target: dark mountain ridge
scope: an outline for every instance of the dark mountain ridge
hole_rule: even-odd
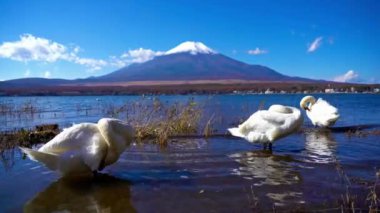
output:
[[[177,53],[174,54],[159,56],[147,62],[139,64],[133,64],[106,75],[95,78],[92,80],[103,82],[136,81],[157,81],[190,80],[220,80],[237,79],[246,80],[269,81],[313,81],[308,79],[287,76],[279,73],[267,67],[259,65],[251,65],[241,62],[220,54],[199,54]]]

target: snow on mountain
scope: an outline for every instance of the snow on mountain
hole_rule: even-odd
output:
[[[179,53],[188,52],[193,55],[195,55],[199,53],[202,54],[212,54],[216,53],[216,52],[202,43],[202,42],[201,42],[188,41],[184,42],[175,47],[176,48],[171,49],[164,54],[167,55]]]

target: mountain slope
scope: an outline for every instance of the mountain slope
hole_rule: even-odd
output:
[[[168,55],[159,56],[147,62],[139,64],[133,64],[109,74],[96,78],[96,81],[114,82],[119,81],[160,81],[164,80],[168,81],[173,80],[211,80],[232,79],[268,81],[285,81],[300,80],[300,78],[294,78],[283,75],[267,67],[258,65],[252,65],[246,64],[220,54],[190,54],[187,52],[182,52]]]

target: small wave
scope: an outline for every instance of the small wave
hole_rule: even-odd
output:
[[[378,128],[380,127],[380,124],[363,124],[359,125],[343,126],[336,127],[333,127],[327,128],[333,132],[342,132],[353,131],[362,130]]]

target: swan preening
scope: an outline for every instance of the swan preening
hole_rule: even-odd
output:
[[[278,139],[286,136],[298,130],[301,125],[303,121],[302,115],[299,109],[293,107],[278,105],[273,105],[267,110],[260,110],[251,115],[246,121],[237,127],[228,129],[230,133],[234,136],[241,137],[253,143],[264,143],[264,150],[268,144],[270,149],[273,142]]]
[[[75,175],[90,174],[94,172],[102,170],[105,166],[109,165],[117,161],[120,155],[132,140],[134,136],[134,129],[129,125],[121,120],[108,118],[104,118],[99,120],[97,124],[93,123],[85,123],[77,124],[63,131],[50,141],[37,150],[26,148],[21,148],[23,152],[27,154],[31,159],[42,163],[50,169],[59,171],[63,176],[70,175]]]
[[[301,108],[305,109],[307,115],[312,122],[314,126],[327,127],[333,126],[339,117],[338,109],[331,105],[326,101],[320,98],[317,100],[312,96],[306,96],[301,100],[300,104]]]

